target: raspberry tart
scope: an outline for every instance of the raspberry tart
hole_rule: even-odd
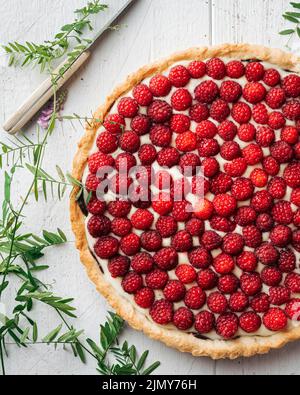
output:
[[[141,69],[132,75],[109,96],[105,104],[95,114],[93,123],[88,125],[74,161],[73,176],[82,181],[86,193],[78,200],[74,192],[71,201],[71,220],[81,258],[91,279],[117,312],[134,328],[179,350],[213,358],[233,358],[268,352],[300,337],[300,275],[299,264],[300,242],[300,91],[299,58],[281,51],[253,45],[227,45],[191,49]]]

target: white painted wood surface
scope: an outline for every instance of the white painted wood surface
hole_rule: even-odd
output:
[[[117,82],[121,82],[128,74],[144,64],[173,52],[193,46],[226,42],[253,42],[282,48],[287,40],[276,33],[286,25],[280,16],[288,7],[289,0],[137,0],[135,5],[118,22],[124,25],[119,31],[108,32],[99,42],[90,61],[77,75],[69,85],[70,95],[65,107],[65,114],[75,113],[87,115],[99,105]],[[163,363],[157,373],[166,374],[222,375],[227,374],[300,374],[300,342],[288,345],[284,350],[274,351],[267,355],[233,361],[213,361],[207,358],[197,358],[177,352],[149,339],[142,334],[127,328],[123,334],[129,341],[135,343],[138,349],[150,349],[150,359],[158,359]],[[108,307],[104,299],[96,293],[93,286],[88,280],[81,265],[72,241],[68,245],[48,252],[43,262],[50,265],[45,279],[59,295],[74,296],[79,318],[75,322],[77,328],[84,328],[88,336],[97,339],[99,325],[104,319]],[[71,20],[74,7],[85,4],[86,0],[0,0],[1,17],[0,42],[4,43],[10,40],[40,40],[50,38],[61,25]],[[36,345],[24,350],[9,344],[8,374],[95,374],[95,363],[91,360],[84,366],[68,352],[45,346]],[[5,58],[0,55],[0,124],[32,90],[44,77],[36,70],[22,71],[6,67]],[[54,229],[59,226],[65,230],[70,240],[74,240],[69,226],[68,200],[34,204],[33,200],[26,208],[28,229],[38,232],[41,228]],[[73,128],[68,122],[58,127],[50,140],[45,161],[47,169],[51,172],[58,163],[63,170],[70,170],[72,158],[76,150],[76,144],[83,132],[79,124]],[[47,333],[56,323],[56,316],[44,307],[35,311],[42,333]],[[18,197],[24,189],[28,178],[17,179],[15,193]],[[113,9],[124,0],[107,0]],[[27,132],[32,136],[35,130],[31,128]],[[4,132],[1,132],[1,139],[5,138]]]

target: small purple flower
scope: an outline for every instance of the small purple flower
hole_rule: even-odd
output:
[[[47,129],[49,125],[49,122],[54,111],[54,106],[53,99],[51,99],[45,106],[43,110],[41,112],[38,119],[38,123],[43,129]],[[56,103],[56,108],[55,110],[59,115],[64,108],[64,104],[67,98],[67,91],[65,90],[61,92],[60,92],[57,98]]]

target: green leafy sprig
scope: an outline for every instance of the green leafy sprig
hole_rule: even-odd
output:
[[[294,24],[293,28],[286,29],[279,32],[280,35],[289,36],[289,39],[287,45],[288,46],[291,39],[296,35],[300,38],[300,3],[298,2],[291,2],[290,4],[296,11],[287,11],[282,15],[284,19]]]

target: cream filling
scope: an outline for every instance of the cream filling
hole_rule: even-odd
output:
[[[112,285],[118,294],[127,299],[130,303],[134,305],[136,310],[143,314],[146,318],[153,322],[148,309],[142,309],[136,304],[132,295],[125,293],[121,285],[121,280],[112,278],[108,270],[108,260],[101,260],[95,256],[99,264],[103,271],[105,279]],[[244,332],[240,327],[235,337],[244,336],[269,336],[275,333],[267,329],[263,324],[258,331],[251,334]],[[185,88],[189,90],[192,94],[198,85],[209,77],[205,75],[202,79],[191,79]],[[278,70],[283,78],[290,73],[274,65],[267,62],[261,62],[267,68],[274,68]],[[93,251],[97,239],[93,238],[86,228],[86,234],[89,247]],[[119,98],[111,108],[110,113],[116,113],[118,104],[122,97],[133,97],[132,91]],[[168,169],[174,180],[183,177],[177,168]],[[204,336],[209,339],[223,339],[214,330]],[[300,325],[300,321],[295,321],[289,320],[286,330],[290,330]],[[179,264],[188,263],[187,253],[179,253]],[[219,153],[215,158],[219,161],[221,171],[224,171],[224,165],[226,162]],[[149,136],[148,134],[140,137],[141,145],[151,143]],[[173,87],[169,94],[161,99],[170,103],[172,95],[177,88]],[[247,171],[243,176],[248,177],[253,169],[263,166],[259,164],[254,166],[248,166]],[[185,198],[193,204],[197,196],[190,193]],[[237,135],[235,139],[239,144],[241,149],[250,143],[242,142]],[[163,292],[160,290],[155,290],[155,298],[159,299],[163,297]],[[171,245],[171,238],[165,238],[162,245],[166,247]],[[233,273],[239,278],[242,272],[236,265]],[[191,120],[190,130],[196,132],[197,123]],[[151,207],[147,210],[151,211],[155,218],[154,223],[160,217]],[[174,304],[174,310],[186,305],[181,301]],[[163,169],[156,161],[153,165],[155,172]],[[247,81],[244,76],[237,80],[243,87]],[[193,237],[194,248],[200,245],[198,237]],[[168,272],[170,279],[177,279],[174,270]],[[296,264],[298,268],[300,254],[297,251],[293,250],[296,256]],[[291,188],[288,187],[286,195],[284,199],[290,200]],[[224,140],[217,134],[215,138],[221,146]],[[91,154],[98,151],[95,141],[90,153]],[[263,237],[264,242],[269,239],[269,232],[264,232]],[[171,324],[163,327],[177,331],[178,329]],[[140,107],[140,113],[147,114],[147,107]],[[186,66],[190,63],[184,60],[171,66],[179,64]],[[85,182],[88,172],[88,167],[86,167],[83,177],[83,182]],[[208,308],[206,303],[200,310],[194,310],[195,314]],[[130,119],[126,119],[126,130],[130,130]],[[207,220],[205,224],[205,230],[211,230],[210,224]],[[187,289],[197,285],[196,282],[185,285]],[[264,284],[261,292],[268,292],[269,287]],[[174,133],[171,145],[175,146],[175,140],[178,135]],[[205,291],[207,296],[218,289],[215,287],[213,290]],[[247,205],[250,201],[238,202],[239,206]],[[178,230],[184,229],[184,223],[178,223]],[[256,271],[260,273],[264,265],[259,264]],[[264,154],[269,156],[269,148],[263,148]],[[235,232],[242,234],[242,228],[237,226]],[[212,252],[214,257],[222,251],[219,249]],[[177,112],[177,113],[189,115],[189,110]],[[101,126],[96,134],[98,134],[106,130]],[[123,151],[119,149],[112,154],[116,156]],[[255,127],[259,126],[252,118],[250,121]],[[133,213],[136,209],[133,207],[128,217],[130,218]],[[214,81],[220,86],[222,82],[228,78],[218,81]],[[151,77],[144,80],[144,83],[149,84]],[[186,332],[196,332],[195,328],[193,327]],[[86,219],[86,225],[91,217],[90,213]],[[111,219],[114,218],[107,212],[105,215]],[[143,231],[135,230],[135,233],[140,235]],[[287,125],[293,125],[293,122],[287,120]],[[253,248],[245,247],[245,250],[253,251]],[[300,297],[300,294],[295,294],[291,297]],[[134,155],[139,163],[137,152]],[[223,58],[225,62],[233,59]],[[222,237],[225,233],[217,231]],[[169,68],[163,74],[168,75]],[[229,115],[228,120],[235,121]],[[215,123],[215,121],[209,117],[208,119]],[[283,166],[281,166],[281,176],[283,171]],[[294,271],[300,273],[299,268]],[[269,112],[275,110],[268,108]],[[275,133],[281,133],[278,129]],[[298,209],[295,205],[292,209]],[[241,97],[240,101],[244,100]],[[264,104],[268,107],[265,101]],[[293,249],[291,245],[289,248]]]

